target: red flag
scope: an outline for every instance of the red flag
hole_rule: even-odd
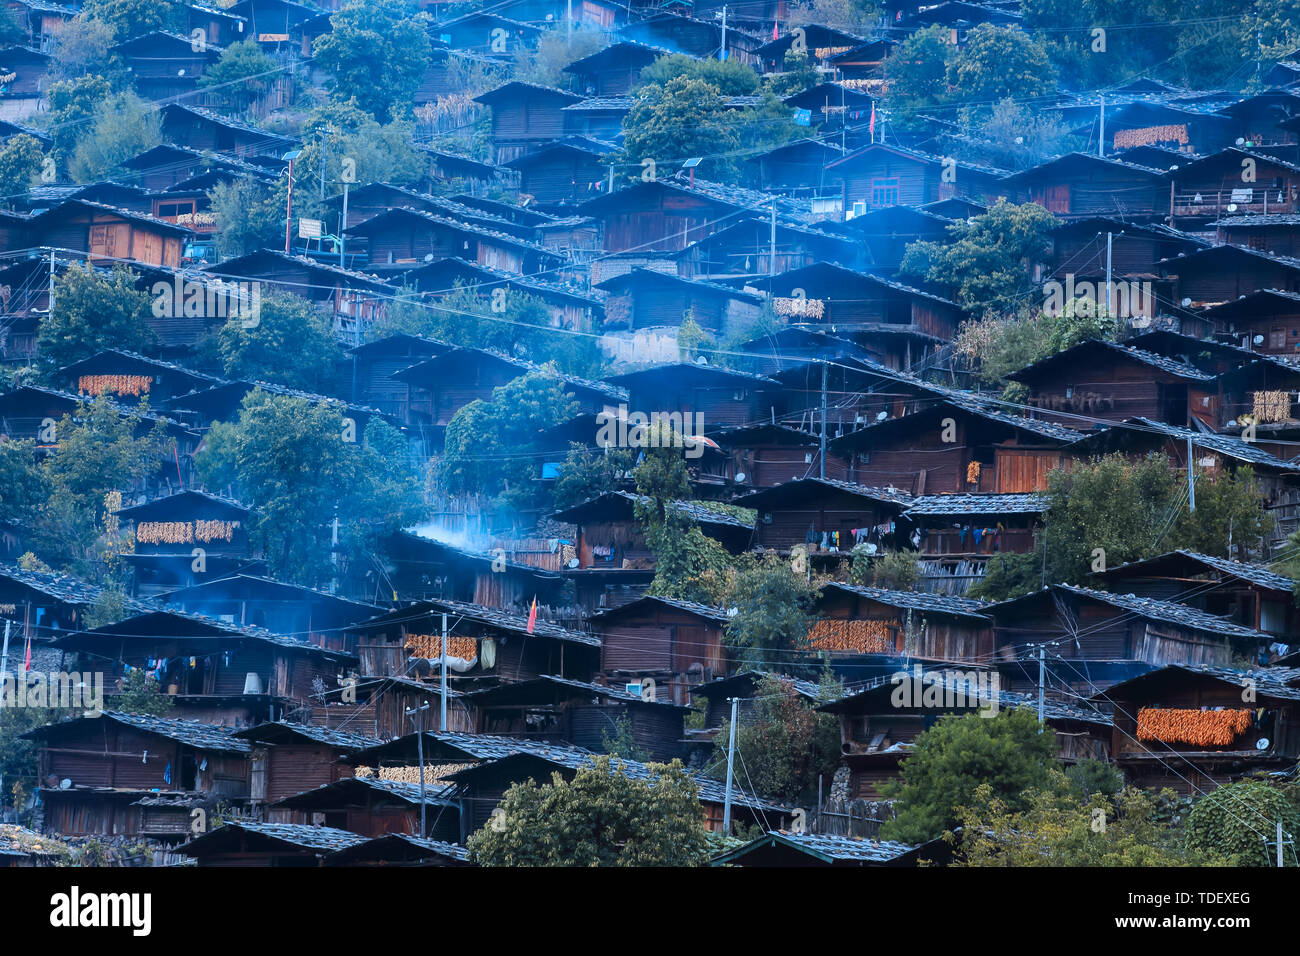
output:
[[[873,102],[869,125],[869,132],[873,143],[874,141],[874,129],[876,118],[876,113],[874,101]]]
[[[26,639],[25,662],[24,671],[29,673],[31,662],[31,635],[29,630]]]
[[[778,39],[779,34],[777,21],[774,20],[774,26],[773,30],[772,39],[774,40]]]
[[[527,632],[530,634],[534,633],[537,617],[537,611],[536,598],[534,597],[531,607],[527,625]]]

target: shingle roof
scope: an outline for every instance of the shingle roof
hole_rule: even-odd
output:
[[[301,824],[259,823],[232,821],[178,847],[178,852],[194,855],[193,848],[206,842],[210,842],[224,830],[238,830],[305,849],[324,852],[338,851],[366,842],[367,838],[349,831],[328,827]]]
[[[838,835],[769,831],[766,835],[732,851],[722,854],[714,859],[714,865],[742,859],[749,852],[760,847],[781,844],[794,848],[818,858],[827,863],[835,861],[854,861],[878,863],[888,863],[915,850],[916,846],[894,841],[881,841]]]
[[[528,633],[527,618],[490,607],[445,599],[425,602],[442,607],[464,619],[485,625],[519,633]],[[601,642],[598,637],[569,629],[543,620],[537,620],[532,635],[583,644],[592,647],[601,647]]]
[[[252,748],[246,741],[236,738],[232,730],[194,720],[178,719],[112,711],[104,711],[100,718],[80,718],[85,719],[109,719],[141,731],[157,734],[198,749],[237,753],[248,753]]]
[[[1270,696],[1290,700],[1300,700],[1300,688],[1292,686],[1300,677],[1300,669],[1289,667],[1274,667],[1240,670],[1228,667],[1200,664],[1168,664],[1111,686],[1093,695],[1089,700],[1109,702],[1116,688],[1131,683],[1147,680],[1157,674],[1177,671],[1208,676],[1242,687],[1248,681],[1253,681],[1258,692]]]
[[[1216,635],[1249,638],[1264,641],[1274,641],[1275,636],[1240,625],[1221,617],[1181,604],[1140,597],[1131,594],[1123,595],[1071,585],[1059,584],[1054,587],[1117,607],[1143,618],[1161,621]]]
[[[635,604],[648,601],[658,603],[681,610],[712,620],[725,623],[730,619],[725,609],[694,602],[657,595],[646,594],[624,604],[596,611],[589,615],[590,621],[621,612]]]
[[[1105,574],[1114,575],[1126,569],[1132,569],[1164,560],[1172,555],[1180,555],[1229,576],[1234,577],[1270,590],[1290,592],[1294,589],[1296,582],[1287,576],[1277,573],[1262,565],[1248,563],[1204,554],[1185,549],[1180,549],[1148,559],[1132,561],[1109,569]]]
[[[1078,353],[1090,349],[1102,348],[1120,354],[1161,371],[1194,381],[1209,382],[1214,380],[1216,376],[1204,372],[1191,365],[1169,357],[1127,345],[1099,339],[1090,339],[1067,350],[1042,359],[1007,375],[1009,379],[1019,381],[1025,376],[1036,370],[1078,360]]]
[[[1300,465],[1277,458],[1261,448],[1255,443],[1225,435],[1196,432],[1143,417],[1127,420],[1145,428],[1185,441],[1190,439],[1194,445],[1220,453],[1236,459],[1281,470],[1300,473]],[[1102,430],[1099,434],[1105,434],[1120,426],[1114,426]]]
[[[838,490],[859,497],[910,507],[914,500],[911,494],[895,488],[880,488],[837,479],[814,477],[793,479],[765,489],[759,489],[738,497],[735,502],[744,506],[744,502],[763,497],[769,497],[782,490],[800,486],[818,485]]]
[[[234,733],[235,737],[252,740],[261,740],[284,734],[291,734],[339,748],[352,750],[372,747],[383,743],[380,739],[356,733],[352,733],[315,725],[303,724],[280,720],[263,723]]]
[[[903,514],[908,517],[927,515],[941,516],[954,515],[1042,513],[1047,507],[1047,496],[1035,493],[991,493],[987,494],[940,494],[917,497]]]
[[[98,586],[67,574],[23,570],[15,565],[0,565],[0,577],[8,578],[31,589],[67,604],[87,606],[97,603],[103,596],[104,590]],[[144,612],[156,609],[152,605],[131,598],[125,598],[126,610]]]
[[[931,592],[902,591],[832,582],[824,588],[849,592],[892,607],[972,618],[987,621],[988,617],[981,612],[989,603],[967,598]]]

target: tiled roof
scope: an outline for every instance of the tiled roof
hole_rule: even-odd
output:
[[[342,749],[363,749],[379,745],[382,741],[376,738],[356,733],[351,733],[326,727],[280,720],[262,723],[250,728],[236,731],[234,736],[244,739],[257,740],[286,733],[295,735]]]
[[[453,613],[465,620],[518,633],[528,633],[528,622],[526,617],[512,614],[501,610],[480,605],[443,599],[437,599],[426,603],[447,608],[449,614]],[[537,620],[532,633],[537,636],[578,643],[597,648],[601,646],[601,640],[593,635],[571,630],[543,620]]]
[[[1161,371],[1198,382],[1211,382],[1216,376],[1204,372],[1191,365],[1169,357],[1127,345],[1099,339],[1090,339],[1060,353],[1047,357],[1009,374],[1007,378],[1018,381],[1033,371],[1071,361],[1071,353],[1077,358],[1078,353],[1087,349],[1102,348],[1122,355]]]
[[[743,860],[744,855],[755,849],[776,844],[783,844],[819,858],[828,863],[835,861],[856,861],[874,863],[888,863],[917,849],[914,845],[891,841],[882,841],[839,835],[769,831],[765,836],[757,838],[744,846],[715,858],[714,864]]]
[[[97,603],[104,596],[104,590],[97,585],[66,574],[24,570],[15,565],[0,565],[0,577],[8,578],[31,589],[67,604],[87,606]],[[155,609],[152,605],[127,597],[124,604],[127,610],[144,613]]]
[[[1114,576],[1126,569],[1133,569],[1165,560],[1173,555],[1180,555],[1229,576],[1272,590],[1290,592],[1294,589],[1296,582],[1290,578],[1275,572],[1262,565],[1248,563],[1204,554],[1185,549],[1184,548],[1148,559],[1132,561],[1107,570],[1107,575]]]
[[[236,738],[230,729],[193,720],[166,718],[148,715],[109,711],[104,711],[100,718],[80,718],[85,719],[109,719],[141,731],[160,735],[198,749],[234,753],[248,753],[252,749],[245,740]]]
[[[644,594],[629,602],[617,606],[596,611],[589,615],[589,619],[594,620],[621,612],[632,605],[645,601],[650,601],[674,608],[725,624],[730,618],[725,609],[704,604],[656,595]]]
[[[801,485],[818,485],[838,490],[859,497],[906,506],[910,506],[915,500],[911,494],[895,488],[881,488],[842,480],[817,477],[793,479],[768,488],[756,490],[735,499],[735,503],[745,506],[744,502],[763,496],[770,496],[779,491]]]
[[[1193,445],[1223,454],[1232,458],[1290,472],[1300,473],[1300,465],[1277,458],[1261,448],[1255,443],[1225,435],[1196,432],[1143,417],[1127,420],[1140,426],[1145,430],[1155,431],[1183,441],[1190,439]],[[1113,426],[1098,433],[1103,435],[1119,426]]]
[[[211,841],[224,830],[233,829],[256,835],[304,849],[323,852],[339,851],[366,842],[367,838],[349,831],[328,827],[299,824],[282,824],[232,821],[178,847],[178,852],[194,855],[193,848],[202,846],[205,841]]]

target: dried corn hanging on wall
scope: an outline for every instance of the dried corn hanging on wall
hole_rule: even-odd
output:
[[[817,622],[809,632],[808,640],[811,647],[818,650],[840,651],[854,651],[860,653],[887,653],[894,650],[894,640],[889,622],[881,620],[846,620],[824,619]]]
[[[405,648],[415,656],[432,660],[441,658],[441,635],[410,634],[406,636]],[[450,636],[448,643],[448,656],[471,660],[477,656],[477,639],[469,637]]]
[[[1210,710],[1141,708],[1138,714],[1137,735],[1140,740],[1187,744],[1205,747],[1227,747],[1252,725],[1252,713],[1249,709]]]

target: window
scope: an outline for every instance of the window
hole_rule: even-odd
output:
[[[1269,332],[1269,349],[1281,349],[1286,347],[1286,334],[1285,329],[1275,328]]]
[[[896,176],[892,178],[872,179],[872,197],[871,204],[875,207],[899,205],[899,180]]]

